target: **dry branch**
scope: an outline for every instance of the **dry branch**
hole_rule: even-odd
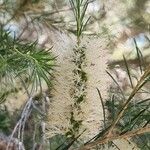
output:
[[[101,139],[99,139],[95,141],[91,142],[86,145],[82,146],[84,147],[79,148],[79,150],[90,150],[91,148],[97,146],[95,145],[105,144],[110,141],[116,140],[119,139],[125,139],[130,138],[134,136],[139,135],[150,132],[150,126],[146,126],[146,127],[138,129],[136,129],[132,131],[126,132],[125,134],[119,135],[115,135]]]

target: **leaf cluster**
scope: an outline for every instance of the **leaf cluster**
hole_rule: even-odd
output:
[[[149,98],[142,100],[142,99],[135,102],[130,103],[123,116],[118,123],[117,126],[116,126],[119,133],[121,135],[133,130],[140,128],[142,128],[148,125],[150,121],[150,107],[149,109],[150,102],[150,98]],[[120,110],[121,112],[122,106],[122,105],[124,102],[125,101],[120,101],[120,99],[118,99],[118,95],[112,95],[111,99],[109,99],[106,103],[107,108],[110,113],[108,118],[109,122],[114,120],[116,115],[117,115]],[[132,140],[136,142],[138,147],[142,147],[141,148],[146,150],[149,149],[149,145],[150,143],[148,142],[150,137],[150,134],[142,134],[144,135],[136,136]],[[140,141],[144,140],[142,139],[145,139],[142,144],[142,146]]]
[[[71,8],[72,6],[73,11],[76,21],[76,34],[77,38],[80,38],[81,35],[83,31],[84,31],[87,24],[90,18],[89,16],[89,18],[85,20],[85,15],[89,2],[89,0],[70,0]]]
[[[55,59],[52,55],[50,51],[51,49],[48,50],[42,49],[37,46],[37,42],[29,43],[22,43],[18,40],[14,38],[10,37],[10,33],[1,29],[0,32],[0,81],[1,85],[0,88],[5,90],[8,88],[15,86],[17,81],[21,81],[22,85],[25,86],[26,84],[26,89],[32,83],[32,87],[31,92],[34,92],[39,86],[41,90],[42,88],[42,81],[45,81],[48,86],[50,86],[51,85],[50,78],[48,77],[52,76],[52,72],[53,68]]]

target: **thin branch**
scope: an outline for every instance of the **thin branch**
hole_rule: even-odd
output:
[[[100,99],[103,110],[103,114],[104,122],[104,128],[106,128],[106,117],[105,108],[102,96],[100,90],[97,88],[96,88],[98,92]]]
[[[150,126],[146,126],[146,127],[138,129],[136,129],[132,131],[126,132],[125,134],[119,135],[115,135],[101,139],[99,139],[90,143],[87,143],[89,144],[82,146],[84,147],[79,148],[79,150],[91,150],[91,148],[97,146],[95,145],[103,144],[107,143],[107,142],[119,139],[122,139],[131,138],[131,137],[139,135],[150,132]]]
[[[123,54],[123,57],[126,68],[129,79],[132,89],[134,88],[134,87],[131,76],[130,70],[125,56]]]
[[[24,126],[26,122],[26,121],[28,118],[31,112],[32,106],[32,100],[33,100],[31,96],[30,98],[25,105],[25,106],[22,112],[21,117],[17,123],[11,135],[8,143],[7,146],[6,150],[8,150],[10,145],[10,143],[13,138],[15,133],[18,131],[18,137],[19,141],[24,142],[20,140],[23,140],[23,136],[24,132],[23,129],[24,131]]]
[[[124,93],[120,86],[116,80],[111,74],[111,73],[106,70],[106,72],[111,78],[118,87],[124,100],[126,100]]]

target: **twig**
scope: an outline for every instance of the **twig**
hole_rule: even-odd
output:
[[[22,129],[21,134],[22,132],[21,137],[21,142],[25,141],[24,140],[24,131],[26,122],[30,115],[32,111],[32,109],[30,109],[27,115],[26,115],[22,124],[22,126],[21,131]]]
[[[78,149],[81,150],[89,150],[93,147],[100,144],[104,144],[110,141],[112,141],[118,139],[123,139],[132,137],[138,135],[150,132],[150,126],[146,126],[146,127],[138,129],[136,129],[132,131],[126,132],[125,134],[119,135],[115,135],[101,139],[99,139],[90,143],[89,143],[86,145]]]
[[[20,120],[19,120],[15,127],[14,128],[14,129],[10,137],[9,141],[7,145],[6,150],[8,150],[8,149],[10,145],[11,140],[12,140],[15,133],[20,123]]]
[[[31,112],[32,101],[33,101],[32,97],[30,97],[30,98],[25,105],[25,106],[22,112],[21,117],[17,123],[10,137],[10,139],[7,145],[7,146],[6,150],[8,150],[10,145],[10,143],[13,138],[15,133],[18,131],[18,137],[19,141],[23,142],[22,139],[23,141],[24,128],[26,121],[29,116]]]

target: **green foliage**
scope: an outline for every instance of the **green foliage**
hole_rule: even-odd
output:
[[[84,131],[76,137],[72,138],[69,138],[65,135],[63,135],[59,134],[49,139],[50,150],[66,150],[70,149],[71,146],[71,149],[77,149],[80,144],[81,146],[81,140],[79,139],[80,137],[84,132]]]
[[[51,85],[50,78],[52,75],[53,66],[55,65],[54,62],[55,59],[50,52],[51,49],[47,50],[42,49],[37,47],[37,43],[36,42],[32,43],[27,43],[25,44],[21,43],[17,40],[10,37],[9,32],[5,31],[2,28],[0,31],[0,74],[1,90],[9,88],[15,86],[16,82],[16,80],[20,80],[23,83],[25,83],[25,76],[28,80],[29,81],[27,82],[32,84],[32,89],[31,91],[33,92],[40,86],[42,90],[42,81],[45,81],[48,86],[50,86]]]
[[[68,139],[65,135],[61,135],[59,134],[49,139],[49,143],[50,147],[49,146],[50,150],[64,150],[65,147],[69,144],[70,140],[71,139]]]
[[[0,132],[7,133],[8,133],[10,129],[11,121],[9,113],[6,108],[4,109],[0,108]]]
[[[117,117],[122,113],[119,112],[123,112],[121,116],[116,123],[117,132],[121,135],[122,135],[133,130],[143,128],[149,125],[150,123],[150,98],[145,98],[143,97],[144,95],[149,96],[149,89],[145,90],[144,86],[148,84],[149,84],[150,72],[150,67],[146,68],[147,67],[143,66],[144,63],[143,56],[135,40],[134,41],[136,48],[139,67],[141,74],[142,74],[136,85],[133,85],[133,76],[130,71],[130,68],[125,57],[126,56],[123,56],[125,65],[129,79],[132,89],[132,91],[130,95],[129,95],[127,99],[126,96],[120,87],[116,80],[114,80],[113,76],[109,74],[121,92],[119,94],[115,88],[111,88],[110,91],[110,97],[106,103],[109,113],[110,111],[108,118],[108,125],[115,121]],[[137,146],[143,150],[149,150],[150,146],[150,142],[149,141],[150,137],[150,133],[144,133],[146,134],[136,136],[131,139],[135,142],[136,142]],[[144,68],[145,70],[142,69]],[[138,96],[136,95],[139,94]]]
[[[72,6],[74,14],[76,21],[76,35],[78,39],[78,41],[80,37],[83,31],[84,31],[87,24],[90,18],[90,16],[86,21],[85,19],[85,15],[89,2],[89,0],[70,0],[71,8]]]
[[[149,124],[150,120],[150,107],[149,109],[150,102],[150,98],[142,100],[140,100],[134,99],[134,102],[130,103],[124,114],[122,118],[117,125],[118,132],[121,134],[123,134],[129,131],[131,131],[135,129],[141,128]],[[111,96],[111,100],[110,98],[106,103],[107,108],[110,113],[108,118],[109,122],[113,121],[118,113],[118,112],[122,110],[122,104],[125,102],[119,98],[121,95],[113,93]],[[144,150],[148,150],[149,146],[150,143],[148,142],[150,137],[150,134],[143,134],[145,135],[138,136],[135,138],[133,138],[133,141],[136,141],[138,147],[142,147],[143,146],[145,147]],[[144,141],[146,142],[142,143],[141,144],[142,139],[146,139]]]
[[[37,42],[29,43],[22,43],[18,40],[14,38],[11,37],[9,32],[5,31],[1,28],[0,33],[0,84],[1,82],[0,88],[1,92],[0,93],[0,103],[2,103],[6,100],[7,96],[11,93],[15,93],[23,87],[28,95],[32,97],[35,91],[36,92],[40,87],[40,92],[42,92],[43,84],[43,82],[45,82],[49,88],[51,85],[51,80],[53,68],[55,65],[55,59],[52,55],[50,51],[52,49],[46,50],[38,47]],[[33,137],[34,134],[36,138],[35,141],[38,142],[39,135],[39,128],[37,130],[36,134],[34,131],[34,127],[31,128],[22,132],[25,133],[25,139],[24,137],[25,147],[26,147],[30,149],[33,145],[32,141]],[[14,120],[9,118],[6,113],[1,113],[0,111],[0,129],[5,133],[7,133],[7,131],[13,123],[13,121],[15,121],[18,119]],[[32,121],[32,125],[34,126],[36,124],[39,127],[39,122],[37,121],[41,120],[41,117],[38,118],[34,117],[33,118],[36,122],[36,123]],[[36,117],[40,115],[36,112]]]

